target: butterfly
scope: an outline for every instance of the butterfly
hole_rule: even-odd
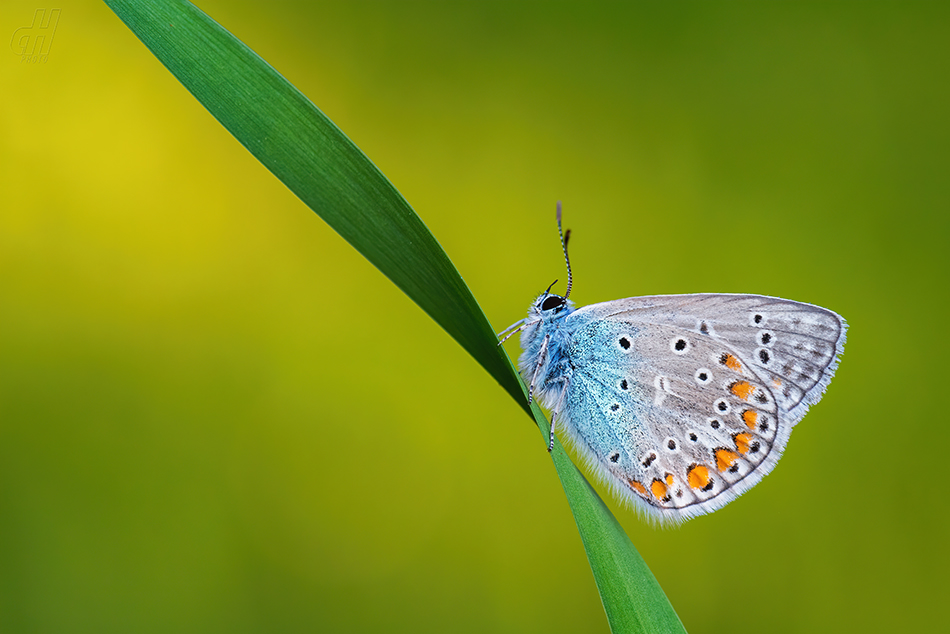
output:
[[[646,517],[661,523],[675,523],[719,509],[759,482],[775,466],[787,444],[792,428],[822,396],[834,374],[845,342],[847,323],[837,313],[814,305],[762,295],[709,293],[626,298],[577,308],[570,299],[572,276],[567,247],[570,233],[561,231],[561,202],[557,205],[557,224],[568,273],[567,289],[563,297],[551,292],[553,284],[530,305],[527,316],[499,334],[500,344],[519,331],[523,352],[517,362],[530,396],[552,412],[548,452],[553,449],[555,427],[561,429],[590,469],[620,499],[631,504]]]

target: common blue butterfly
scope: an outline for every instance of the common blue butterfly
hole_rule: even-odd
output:
[[[552,412],[549,451],[553,448],[555,425],[564,431],[590,469],[618,496],[655,521],[675,523],[718,509],[758,483],[777,463],[788,441],[792,428],[821,397],[836,370],[848,324],[835,312],[810,304],[759,295],[729,294],[693,294],[627,298],[576,308],[570,298],[572,278],[567,249],[570,232],[562,233],[560,202],[556,219],[569,276],[564,297],[546,290],[529,307],[528,316],[499,334],[500,344],[519,331],[523,350],[518,366],[529,387],[529,398],[536,398]]]

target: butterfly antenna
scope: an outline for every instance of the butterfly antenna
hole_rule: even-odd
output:
[[[557,201],[557,223],[567,268],[568,278],[567,287],[564,298],[567,299],[570,294],[572,286],[572,275],[568,252],[568,243],[570,235],[570,229],[566,233],[562,231],[562,223],[561,219],[562,215],[562,208],[561,201]]]

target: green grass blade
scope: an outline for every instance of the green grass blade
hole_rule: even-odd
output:
[[[256,54],[190,3],[173,0],[106,0],[111,9],[220,123],[306,204],[396,284],[468,351],[526,410],[524,388],[481,309],[444,251],[401,195],[361,151],[303,95]],[[553,460],[570,504],[613,632],[680,632],[684,630],[665,595],[611,513],[558,445]],[[546,442],[548,423],[535,406],[532,412]]]
[[[582,474],[576,469],[559,443],[552,453],[554,461],[582,539],[585,549],[612,632],[683,633],[685,629],[654,576],[618,522]]]
[[[406,201],[369,159],[311,102],[259,56],[190,3],[177,1],[115,1],[106,3],[171,72],[223,126],[295,194],[409,296],[471,354],[515,399],[523,401],[522,389],[510,364],[497,348],[491,326],[451,261]]]

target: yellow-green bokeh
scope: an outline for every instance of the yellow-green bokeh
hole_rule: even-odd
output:
[[[25,64],[7,47],[0,55],[0,632],[605,632],[608,626],[572,519],[539,434],[522,410],[437,326],[255,161],[182,87],[103,4],[64,6],[47,63]],[[727,508],[674,529],[657,530],[610,502],[690,632],[930,631],[946,621],[938,610],[950,592],[945,452],[950,430],[944,410],[950,182],[950,10],[938,3],[730,3],[622,4],[346,2],[215,2],[198,4],[276,67],[337,123],[393,181],[437,236],[498,330],[521,317],[534,294],[564,274],[553,221],[554,200],[564,200],[579,304],[643,294],[709,291],[762,293],[825,305],[849,319],[845,356],[826,397],[800,424],[774,474]],[[36,4],[12,0],[0,12],[0,40],[31,21]]]

